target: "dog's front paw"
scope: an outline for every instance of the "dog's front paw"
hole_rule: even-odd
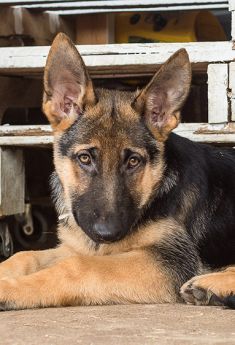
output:
[[[0,302],[0,312],[2,311],[6,311],[15,310],[19,309],[15,303],[16,302],[5,301],[6,302],[1,301],[3,302]]]
[[[180,292],[181,296],[187,304],[202,305],[222,305],[222,302],[220,298],[211,290],[207,287],[202,284],[200,284],[200,276],[192,279],[184,284],[181,288]]]

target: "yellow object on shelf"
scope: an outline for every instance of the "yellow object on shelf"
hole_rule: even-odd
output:
[[[226,40],[226,36],[222,27],[217,18],[210,11],[192,11],[188,12],[180,12],[168,14],[152,13],[125,13],[117,14],[115,18],[115,43],[151,42],[184,42],[207,41],[221,41]]]

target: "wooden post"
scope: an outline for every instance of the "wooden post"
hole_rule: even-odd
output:
[[[230,96],[231,114],[231,121],[235,121],[235,62],[231,62],[229,65],[229,82]]]
[[[231,31],[232,41],[235,43],[235,0],[229,0],[229,9],[231,12]],[[233,45],[233,49],[235,49],[235,44]]]
[[[23,153],[22,149],[5,148],[1,147],[0,150],[0,216],[5,216],[9,215],[22,213],[24,212],[25,198],[25,173]]]
[[[235,49],[235,11],[232,11],[231,14],[231,34],[232,40],[234,44],[233,45],[233,49]]]
[[[229,115],[228,96],[227,91],[228,93],[228,64],[209,64],[208,67],[208,123],[223,123],[229,121]]]

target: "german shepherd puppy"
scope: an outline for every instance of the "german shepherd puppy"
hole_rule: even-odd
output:
[[[129,303],[160,303],[181,301],[183,297],[188,303],[203,304],[234,303],[235,285],[235,267],[228,268],[224,271],[198,276],[206,269],[215,269],[235,264],[235,151],[231,149],[220,149],[195,143],[171,133],[180,121],[180,110],[189,92],[191,79],[191,70],[187,52],[183,49],[177,51],[160,69],[144,89],[133,92],[114,91],[94,88],[83,61],[70,39],[63,34],[59,34],[54,41],[47,60],[44,78],[44,94],[43,109],[54,131],[54,154],[55,172],[52,178],[53,194],[59,216],[58,230],[60,242],[58,248],[42,251],[20,252],[0,265],[0,305],[2,310],[57,306]]]

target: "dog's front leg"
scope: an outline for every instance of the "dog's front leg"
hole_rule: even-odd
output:
[[[65,246],[62,246],[52,249],[36,251],[28,251],[18,252],[8,259],[0,264],[0,279],[12,278],[16,278],[24,275],[28,275],[33,273],[44,268],[48,267],[65,258],[74,255],[73,251],[69,248]]]
[[[174,289],[172,280],[161,264],[155,260],[147,250],[140,250],[111,256],[85,256],[81,255],[69,258],[53,266],[30,275],[17,278],[0,281],[0,306],[2,310],[18,309],[55,306],[82,305],[142,303],[175,302],[177,298]]]

